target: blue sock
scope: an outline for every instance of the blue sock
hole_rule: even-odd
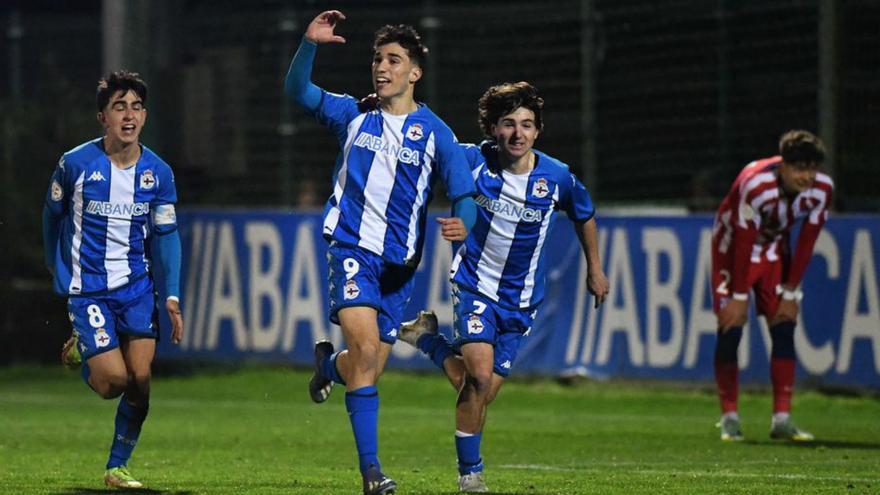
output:
[[[378,417],[379,399],[376,385],[371,385],[347,392],[345,396],[345,402],[352,427],[358,452],[360,469],[363,474],[370,465],[380,466],[377,455],[378,447]]]
[[[324,359],[324,360],[321,364],[321,372],[323,376],[337,383],[344,385],[346,384],[345,382],[339,373],[335,363],[340,352],[336,352]]]
[[[450,343],[443,334],[438,333],[436,334],[425,334],[419,337],[417,344],[418,349],[424,353],[434,362],[436,366],[442,370],[444,369],[443,364],[446,358],[454,352]]]
[[[107,465],[107,469],[126,465],[138,440],[142,425],[147,415],[149,407],[148,403],[141,406],[133,406],[126,399],[124,393],[119,402],[115,419],[115,430]]]
[[[483,463],[480,454],[480,445],[482,433],[480,432],[472,434],[456,431],[455,434],[455,441],[458,460],[459,473],[462,475],[483,471]]]

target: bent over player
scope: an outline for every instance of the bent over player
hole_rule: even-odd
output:
[[[178,344],[184,334],[179,302],[180,243],[174,205],[177,199],[173,175],[169,166],[138,140],[146,120],[147,87],[136,73],[118,71],[100,80],[97,89],[97,117],[105,132],[103,137],[85,143],[64,154],[53,174],[44,207],[43,226],[45,263],[53,275],[55,292],[68,296],[68,310],[74,333],[62,352],[62,361],[69,365],[81,364],[83,380],[105,400],[120,397],[115,420],[115,428],[104,480],[109,487],[138,488],[143,485],[128,472],[127,463],[137,442],[149,409],[151,366],[159,333],[156,317],[156,303],[150,263],[155,261],[165,277],[166,307],[172,324],[171,341]],[[148,237],[157,234],[157,253],[150,253]]]
[[[330,320],[340,325],[348,348],[335,354],[329,341],[316,344],[316,369],[308,388],[315,403],[326,400],[333,382],[346,385],[345,403],[353,430],[365,495],[394,493],[397,483],[382,473],[378,457],[377,433],[379,397],[376,385],[397,335],[403,312],[411,296],[424,240],[426,210],[436,178],[442,178],[461,225],[472,225],[476,213],[473,198],[474,186],[463,154],[448,126],[425,106],[414,101],[414,88],[420,77],[427,52],[417,32],[410,26],[385,26],[377,31],[373,48],[372,81],[379,100],[377,109],[362,112],[355,98],[326,92],[309,81],[317,44],[345,42],[333,31],[344,16],[340,11],[321,12],[309,25],[285,80],[285,92],[336,134],[341,150],[335,169],[333,193],[325,208],[323,232],[328,241]]]
[[[417,319],[402,325],[400,338],[420,349],[443,371],[457,392],[455,444],[458,458],[459,488],[461,492],[487,492],[480,449],[487,409],[512,369],[521,343],[530,332],[539,307],[544,298],[545,278],[545,250],[556,210],[564,210],[573,222],[588,265],[588,289],[596,298],[597,307],[608,294],[609,285],[600,265],[594,207],[586,189],[565,164],[532,148],[542,128],[542,101],[534,87],[525,82],[503,84],[489,88],[479,100],[480,126],[489,139],[480,146],[464,145],[477,190],[478,219],[467,237],[452,225],[442,225],[443,235],[463,242],[454,256],[451,273],[453,293],[455,341],[451,344],[437,330],[437,318],[432,312],[422,312]]]
[[[717,211],[713,230],[712,261],[713,306],[717,316],[718,328],[714,364],[722,414],[720,424],[722,441],[743,440],[737,408],[738,372],[737,351],[747,319],[750,290],[754,296],[757,311],[768,323],[772,343],[770,373],[773,391],[773,413],[770,432],[771,438],[805,441],[813,440],[813,435],[796,427],[790,416],[796,362],[794,334],[802,294],[799,287],[832,200],[833,182],[829,176],[817,171],[826,156],[822,142],[810,132],[795,129],[782,135],[779,144],[780,155],[751,162],[741,171]],[[802,223],[793,254],[790,248],[790,231],[797,222]]]

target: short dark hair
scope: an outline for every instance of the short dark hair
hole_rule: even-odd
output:
[[[378,29],[375,34],[374,43],[373,47],[375,52],[380,47],[392,43],[398,43],[406,50],[409,57],[417,66],[422,67],[427,60],[428,52],[428,48],[423,45],[421,37],[417,31],[412,26],[401,24],[396,26],[386,25]]]
[[[109,102],[112,96],[118,91],[123,91],[123,95],[129,91],[134,91],[138,96],[144,105],[146,105],[147,99],[147,86],[138,73],[121,70],[112,73],[100,79],[97,86],[96,102],[98,111],[102,112]]]
[[[534,113],[536,126],[539,130],[543,130],[542,112],[544,101],[538,94],[537,88],[524,81],[514,83],[504,83],[490,87],[481,97],[478,104],[480,128],[487,137],[491,137],[491,126],[496,124],[500,118],[513,112],[520,107],[528,109]]]
[[[779,152],[785,162],[789,164],[811,167],[816,167],[824,161],[825,155],[825,147],[822,141],[816,136],[809,131],[801,130],[791,130],[782,135],[779,142]]]

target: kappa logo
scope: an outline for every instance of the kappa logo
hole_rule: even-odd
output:
[[[480,334],[484,329],[484,325],[480,319],[478,315],[472,315],[469,319],[467,323],[468,333],[471,334]]]
[[[510,360],[506,360],[501,364],[501,368],[508,369],[510,369],[512,365],[511,361]]]
[[[533,196],[539,198],[543,198],[548,195],[549,191],[547,180],[543,178],[540,178],[534,182],[532,192]]]
[[[102,348],[108,346],[111,340],[105,329],[101,328],[95,332],[94,338],[95,344],[97,348]]]
[[[95,170],[89,177],[87,180],[90,181],[106,181],[106,179],[103,175],[99,170]]]
[[[388,336],[393,337],[397,337],[398,335],[398,330],[396,329],[392,329],[392,330],[388,332]]]
[[[418,141],[424,136],[423,129],[421,124],[416,123],[411,125],[408,129],[406,133],[406,137],[413,141]]]
[[[152,189],[155,184],[155,179],[151,170],[146,170],[141,174],[140,179],[140,188],[146,190]]]
[[[498,174],[493,172],[487,168],[483,173],[483,175],[485,175],[491,178],[496,179],[498,178]]]
[[[357,298],[360,294],[360,290],[357,284],[354,280],[348,280],[345,284],[343,290],[344,300],[349,300]]]

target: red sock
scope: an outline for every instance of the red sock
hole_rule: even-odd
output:
[[[738,364],[735,362],[723,362],[715,361],[715,378],[718,390],[721,406],[722,414],[737,411],[738,383]]]
[[[771,380],[773,388],[774,406],[774,413],[783,412],[790,412],[791,408],[791,399],[794,387],[795,373],[795,360],[786,358],[773,357],[771,360]]]

